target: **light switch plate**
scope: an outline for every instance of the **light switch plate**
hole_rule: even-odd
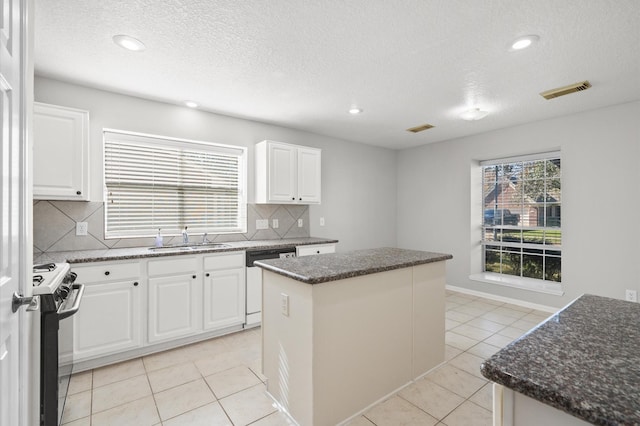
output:
[[[256,222],[256,229],[260,230],[263,229],[268,229],[269,225],[269,223],[268,219],[257,219]]]
[[[76,236],[87,236],[88,234],[88,222],[76,222]]]
[[[279,226],[279,220],[277,219],[272,219],[272,227],[273,229],[277,229]]]
[[[303,220],[304,219],[300,218],[297,223],[298,225],[298,227],[303,227]]]
[[[320,221],[320,226],[325,226],[325,219],[324,217],[320,217],[319,223]]]

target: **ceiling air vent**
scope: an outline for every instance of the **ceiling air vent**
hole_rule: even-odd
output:
[[[548,100],[551,99],[569,94],[585,90],[591,87],[591,84],[585,80],[585,81],[562,87],[549,90],[539,94]]]
[[[416,133],[433,128],[434,126],[429,124],[426,124],[422,125],[414,127],[407,129],[406,130],[413,133]]]

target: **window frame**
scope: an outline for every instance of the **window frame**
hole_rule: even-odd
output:
[[[139,238],[154,237],[161,227],[163,236],[178,236],[186,225],[190,234],[202,234],[207,233],[224,234],[247,233],[247,182],[248,178],[247,159],[248,147],[232,145],[134,132],[108,128],[103,128],[103,135],[102,158],[104,200],[105,204],[104,213],[104,231],[105,239]],[[223,230],[219,229],[208,229],[204,226],[191,226],[187,223],[168,228],[154,225],[129,231],[109,230],[109,189],[107,185],[107,146],[108,142],[148,147],[159,146],[179,150],[183,149],[193,152],[200,152],[210,154],[221,154],[227,156],[237,157],[237,180],[238,200],[235,226]],[[177,183],[174,188],[182,188]]]
[[[517,226],[511,226],[505,223],[503,218],[498,226],[488,226],[485,222],[485,177],[484,173],[485,167],[490,166],[555,159],[560,160],[560,170],[559,177],[550,177],[545,174],[544,179],[545,184],[551,179],[559,179],[560,195],[562,194],[562,157],[560,151],[553,151],[514,157],[501,158],[478,162],[480,177],[478,186],[472,185],[473,191],[480,191],[480,220],[479,251],[480,259],[478,273],[473,273],[468,277],[472,280],[546,293],[560,295],[564,294],[563,286],[561,281],[554,281],[546,278],[547,270],[543,269],[541,278],[530,278],[523,275],[523,260],[527,249],[539,250],[543,261],[554,256],[553,252],[557,252],[560,262],[560,274],[562,274],[562,239],[559,245],[549,245],[544,243],[528,243],[523,239],[524,231],[536,230],[542,232],[562,230],[561,215],[559,227],[548,226],[548,222],[541,226],[524,226],[520,218]],[[487,247],[499,246],[501,254],[505,247],[514,247],[519,250],[520,264],[519,275],[512,275],[499,272],[493,272],[487,271],[486,258]],[[512,242],[500,240],[496,241],[487,240],[485,233],[487,229],[498,229],[502,232],[512,230],[521,235],[519,241]],[[552,207],[554,213],[561,214],[562,199],[550,206],[546,206],[547,187],[544,189],[544,216],[547,220],[546,211],[548,207]],[[503,203],[497,202],[498,210],[507,208]],[[521,206],[524,208],[528,205],[523,198]],[[472,195],[472,200],[477,198]],[[519,212],[521,215],[524,210]]]

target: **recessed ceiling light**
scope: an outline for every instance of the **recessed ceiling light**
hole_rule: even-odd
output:
[[[112,37],[114,43],[123,48],[132,51],[141,51],[145,50],[145,45],[139,40],[130,36],[126,35],[116,35]]]
[[[478,108],[472,108],[460,114],[460,118],[461,118],[468,121],[472,121],[479,120],[487,116],[488,115],[488,111],[481,110]]]
[[[363,111],[362,109],[354,107],[352,107],[348,112],[353,115],[357,115],[362,113]]]
[[[535,35],[528,35],[526,36],[520,37],[513,41],[510,48],[511,51],[521,50],[529,47],[535,42],[539,40],[539,36]]]
[[[190,100],[186,100],[185,102],[184,100],[184,105],[185,105],[190,108],[197,108],[199,106],[198,103],[195,102]]]

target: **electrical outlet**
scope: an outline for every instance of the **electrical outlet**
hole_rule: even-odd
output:
[[[325,226],[325,221],[324,217],[320,217],[319,222],[320,226]]]
[[[300,218],[297,223],[298,225],[298,227],[303,227],[303,220],[304,219]]]
[[[282,315],[289,317],[289,297],[286,293],[281,293],[281,307]]]
[[[279,220],[277,219],[272,219],[272,228],[275,229],[279,228]]]
[[[625,300],[632,302],[637,302],[637,292],[638,291],[634,290],[627,289],[625,295]]]
[[[269,225],[269,223],[268,219],[257,219],[256,222],[256,229],[259,230],[264,229],[268,229]]]
[[[76,236],[87,236],[88,234],[88,222],[76,222]]]

